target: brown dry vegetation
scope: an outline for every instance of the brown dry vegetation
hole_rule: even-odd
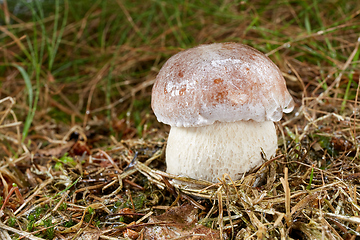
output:
[[[360,4],[357,0],[327,1],[174,1],[111,1],[76,1],[22,5],[8,1],[2,3],[0,34],[1,41],[0,52],[0,186],[2,191],[0,233],[0,239],[160,239],[161,235],[174,239],[355,239],[360,238],[359,169],[359,76]],[[163,154],[168,128],[157,122],[150,108],[151,87],[157,73],[166,59],[181,50],[202,43],[232,41],[248,44],[266,53],[281,68],[297,107],[278,124],[279,148],[277,155],[238,181],[226,183],[225,177],[217,184],[198,182],[202,189],[184,188],[172,183],[172,178],[191,183],[195,181],[166,174]]]

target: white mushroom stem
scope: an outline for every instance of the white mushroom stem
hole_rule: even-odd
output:
[[[267,159],[276,154],[277,145],[277,136],[275,127],[273,122],[269,121],[263,122],[257,122],[251,121],[241,121],[230,123],[224,123],[216,122],[211,125],[199,127],[171,127],[168,139],[166,153],[167,172],[173,174],[187,176],[196,179],[201,179],[213,182],[218,182],[217,178],[222,178],[223,174],[228,173],[233,180],[239,179],[242,173],[248,172],[251,168],[261,165],[263,161],[261,151],[265,152]]]

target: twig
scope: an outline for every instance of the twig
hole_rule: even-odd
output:
[[[220,233],[220,239],[223,240],[223,227],[224,229],[223,223],[224,225],[223,220],[223,203],[221,187],[218,190],[217,195],[218,199],[219,211],[218,221]]]
[[[286,208],[285,219],[288,227],[292,226],[291,225],[291,219],[290,202],[290,190],[288,180],[288,168],[285,167],[284,172],[284,178],[280,178],[280,180],[282,184],[284,189],[285,199],[285,210]]]

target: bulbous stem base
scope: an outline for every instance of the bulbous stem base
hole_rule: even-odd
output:
[[[262,164],[263,160],[261,153],[263,151],[268,159],[275,154],[277,147],[277,136],[275,127],[273,122],[269,121],[263,122],[257,122],[251,121],[241,121],[230,123],[223,123],[217,122],[211,125],[199,127],[172,127],[169,134],[166,151],[167,172],[178,175],[215,182],[226,173],[234,180],[238,179],[246,172],[253,168]]]

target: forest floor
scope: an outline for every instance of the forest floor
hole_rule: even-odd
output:
[[[199,1],[164,1],[160,0],[146,1],[85,1],[50,0],[40,1],[3,1],[0,16],[0,186],[1,192],[0,239],[267,239],[360,239],[360,206],[357,198],[360,194],[359,128],[360,24],[360,4],[358,0],[320,1]],[[217,184],[200,182],[201,189],[190,187],[195,180],[177,177],[166,173],[164,154],[169,127],[158,122],[150,108],[151,89],[160,68],[169,57],[180,51],[201,44],[215,42],[237,42],[250,45],[268,55],[280,68],[295,102],[294,112],[285,115],[277,125],[279,144],[277,155],[236,181],[219,180]],[[172,179],[188,182],[189,187],[178,186]]]

